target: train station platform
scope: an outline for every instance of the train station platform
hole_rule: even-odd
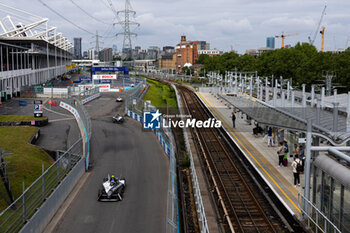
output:
[[[277,150],[278,148],[277,143],[272,147],[268,147],[267,142],[263,136],[258,136],[253,135],[254,124],[249,124],[245,118],[241,117],[241,113],[236,113],[236,128],[233,129],[231,116],[233,109],[227,107],[221,99],[217,99],[213,94],[206,92],[196,92],[197,95],[213,114],[217,119],[221,120],[223,126],[226,131],[252,164],[281,201],[289,211],[292,214],[299,218],[301,211],[298,206],[298,192],[303,193],[304,177],[301,173],[300,178],[301,186],[294,186],[294,179],[291,165],[292,161],[292,158],[288,157],[288,167],[278,167],[278,161]]]

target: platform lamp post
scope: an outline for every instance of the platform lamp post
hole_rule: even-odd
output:
[[[308,202],[310,198],[310,181],[311,161],[311,156],[312,136],[312,120],[313,119],[309,118],[307,120],[307,125],[306,142],[306,146],[305,169],[305,180],[304,199],[304,211],[305,211],[308,216],[309,214],[309,206]]]

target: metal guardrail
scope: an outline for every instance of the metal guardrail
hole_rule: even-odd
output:
[[[341,232],[333,223],[333,222],[328,219],[311,201],[307,199],[300,192],[298,195],[298,207],[300,208],[301,212],[301,216],[307,221],[307,225],[309,229],[313,229],[313,231],[317,233],[320,232],[326,233],[330,232],[335,233],[341,233]],[[304,210],[305,202],[310,207],[308,210]]]
[[[82,150],[81,137],[63,154],[45,171],[43,167],[41,176],[28,187],[26,189],[23,182],[23,194],[15,200],[9,207],[0,213],[0,232],[6,233],[9,232],[18,232],[35,213],[40,210],[40,207],[54,191],[75,165],[81,158]]]
[[[176,172],[175,143],[171,130],[168,128],[164,129],[162,128],[159,130],[155,130],[153,131],[156,135],[165,152],[169,157],[170,166],[169,167],[168,195],[167,202],[167,216],[166,233],[170,232],[174,233],[178,232],[178,206]],[[147,109],[149,111],[156,111],[155,107],[146,103],[142,99],[148,89],[144,80],[144,82],[139,83],[134,89],[126,92],[126,111],[128,115],[142,123],[142,116],[143,110]]]
[[[190,159],[190,165],[191,177],[194,189],[194,195],[196,202],[197,208],[197,212],[199,216],[200,226],[201,233],[209,233],[209,229],[207,221],[204,207],[203,203],[200,189],[197,175],[194,163],[193,157],[187,133],[186,128],[183,128],[183,132],[186,146],[186,150],[189,155]],[[177,100],[179,106],[181,102],[176,88],[175,85],[172,85],[176,93],[176,96]],[[182,110],[182,107],[179,107],[180,115],[184,117],[184,114]],[[183,121],[183,117],[181,117],[182,119]]]

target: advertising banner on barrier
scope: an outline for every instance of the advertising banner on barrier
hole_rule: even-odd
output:
[[[102,84],[98,85],[95,85],[99,87],[100,92],[106,92],[110,91],[110,84]]]
[[[65,103],[61,101],[60,103],[60,107],[61,107],[67,110],[73,114],[77,121],[80,120],[80,117],[76,109],[70,105]]]
[[[112,74],[108,75],[92,75],[92,76],[94,80],[105,79],[117,79],[117,75],[115,74]]]

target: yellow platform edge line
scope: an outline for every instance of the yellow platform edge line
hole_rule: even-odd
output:
[[[224,125],[229,132],[246,151],[253,159],[265,173],[278,188],[283,194],[298,211],[300,214],[301,212],[300,208],[291,200],[291,199],[285,192],[271,176],[265,169],[257,160],[252,154],[243,144],[236,136],[234,132],[230,129],[229,124],[228,124],[226,119],[225,118],[221,113],[216,111],[214,107],[209,103],[205,97],[198,93],[196,94],[200,96],[200,97],[205,103],[214,113],[223,123],[224,121]]]

